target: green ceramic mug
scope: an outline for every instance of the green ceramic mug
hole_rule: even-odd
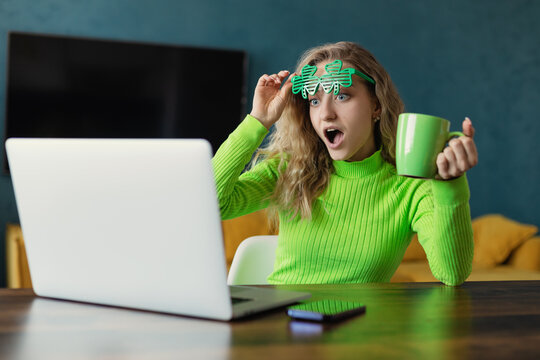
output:
[[[398,175],[419,178],[434,178],[437,173],[436,159],[438,154],[444,149],[445,145],[452,137],[463,136],[462,132],[449,132],[450,126],[450,122],[446,119],[430,115],[410,113],[401,113],[398,118],[398,126],[396,144],[396,165]]]

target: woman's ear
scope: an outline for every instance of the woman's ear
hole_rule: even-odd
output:
[[[374,96],[372,96],[372,105],[373,107],[372,118],[376,118],[380,117],[382,111],[379,100]]]
[[[378,102],[377,101],[374,105],[374,109],[372,113],[372,117],[373,119],[378,118],[380,118],[382,110]]]

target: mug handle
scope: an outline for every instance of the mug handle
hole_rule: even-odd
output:
[[[466,136],[461,132],[459,131],[453,131],[455,132],[450,132],[448,135],[447,142],[454,137]]]

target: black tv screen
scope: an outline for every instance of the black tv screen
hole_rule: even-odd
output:
[[[240,121],[245,112],[247,55],[244,51],[128,42],[12,32],[8,36],[8,61],[6,103],[5,138],[14,137],[137,138],[206,138],[215,151]]]

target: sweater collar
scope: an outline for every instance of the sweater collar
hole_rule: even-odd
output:
[[[333,161],[333,165],[335,170],[335,174],[341,177],[348,178],[356,178],[368,176],[375,173],[380,170],[383,166],[384,161],[381,155],[381,150],[377,150],[374,154],[367,158],[361,161],[350,162],[341,160],[337,161]]]

